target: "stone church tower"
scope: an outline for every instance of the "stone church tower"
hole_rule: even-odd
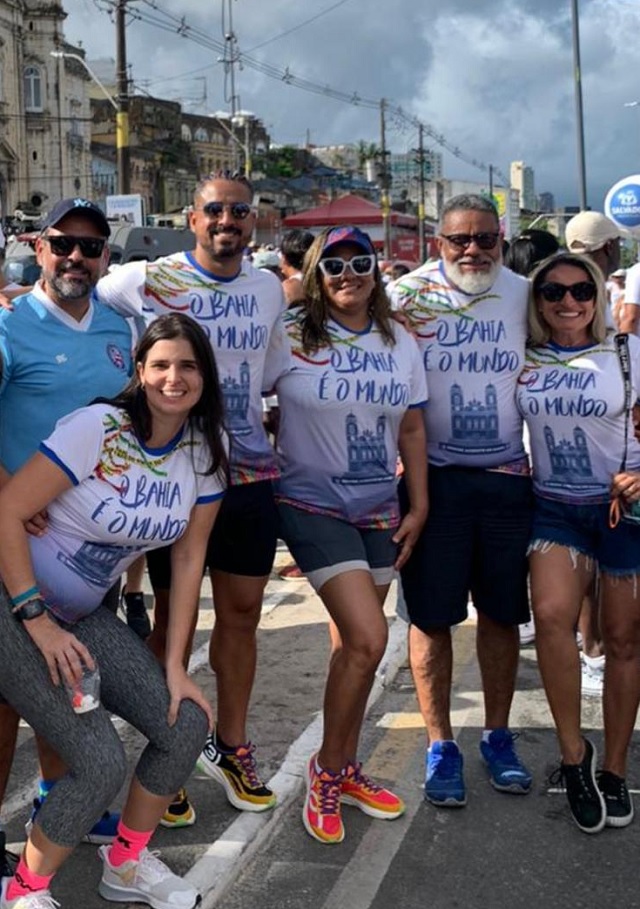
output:
[[[52,51],[84,57],[84,51],[65,42],[63,26],[66,15],[61,0],[0,0],[0,217],[39,216],[60,198],[77,195],[89,195],[91,186],[90,127],[90,110],[87,84],[90,78],[81,63],[71,57],[52,57]]]

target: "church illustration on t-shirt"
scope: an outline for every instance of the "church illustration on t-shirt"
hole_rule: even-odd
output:
[[[587,443],[586,433],[579,427],[574,428],[573,441],[565,438],[557,440],[551,427],[545,426],[544,435],[551,466],[552,481],[545,485],[556,485],[587,483],[593,479],[593,473]]]
[[[245,360],[240,364],[238,378],[228,375],[223,379],[221,385],[225,406],[226,428],[234,435],[239,436],[251,434],[252,429],[247,419],[250,403],[250,391],[251,381],[249,363]]]
[[[345,422],[345,433],[347,445],[348,469],[343,475],[333,478],[333,482],[343,485],[360,485],[384,482],[388,482],[394,478],[394,474],[389,471],[389,463],[387,447],[385,439],[386,418],[383,414],[377,418],[375,431],[367,428],[359,431],[357,417],[352,413],[348,413]]]
[[[499,428],[498,400],[495,386],[491,383],[485,386],[483,402],[474,396],[466,403],[464,392],[461,386],[456,383],[451,386],[450,393],[451,415],[451,435],[449,441],[440,444],[440,448],[463,453],[470,450],[477,452],[481,450],[488,453],[506,450],[507,445],[500,441]]]
[[[69,570],[83,578],[87,583],[100,587],[106,587],[113,576],[113,571],[121,560],[131,554],[140,552],[141,546],[117,546],[109,544],[90,542],[84,542],[72,556],[60,551],[57,557]]]

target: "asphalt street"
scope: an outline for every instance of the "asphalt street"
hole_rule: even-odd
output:
[[[240,813],[230,806],[218,784],[195,773],[187,787],[197,813],[197,824],[182,830],[160,830],[151,844],[176,871],[187,874],[203,893],[202,909],[389,909],[457,909],[549,906],[558,909],[596,909],[613,904],[620,909],[640,909],[640,891],[634,868],[640,849],[640,824],[590,837],[580,832],[570,818],[563,794],[549,787],[548,776],[557,764],[557,748],[532,646],[523,649],[512,719],[521,756],[534,773],[534,791],[523,797],[493,791],[477,750],[482,728],[481,692],[474,650],[475,624],[472,618],[455,633],[454,722],[465,759],[468,805],[463,810],[437,809],[423,802],[424,735],[405,658],[406,625],[394,617],[394,591],[389,598],[390,645],[379,674],[365,724],[361,752],[367,772],[387,782],[407,801],[407,814],[394,821],[372,820],[351,806],[344,809],[346,837],[342,845],[320,845],[304,832],[301,817],[304,766],[321,737],[320,708],[328,654],[327,615],[305,581],[280,581],[275,574],[268,587],[259,634],[259,667],[249,723],[261,771],[279,795],[277,809],[261,814]],[[51,890],[63,909],[103,909],[108,904],[96,894],[101,866],[93,846],[82,845],[58,875]],[[3,813],[12,847],[19,850],[37,773],[31,731],[24,727]],[[214,699],[216,683],[207,665],[206,648],[213,615],[206,579],[192,667],[196,678]],[[583,721],[601,751],[601,711],[597,699],[584,700]],[[629,784],[640,789],[640,738],[632,745]],[[122,730],[132,768],[141,746],[140,737],[124,726]],[[284,549],[278,553],[277,567],[288,560]]]

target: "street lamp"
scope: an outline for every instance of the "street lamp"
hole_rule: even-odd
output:
[[[126,160],[125,156],[128,151],[128,132],[120,128],[120,119],[122,115],[121,105],[111,94],[82,56],[71,52],[55,51],[50,51],[50,56],[61,59],[72,59],[80,63],[105,96],[116,112],[116,158],[118,165],[118,192],[125,195],[128,191],[128,169],[122,164]]]
[[[228,113],[221,111],[217,111],[214,115],[219,124],[223,129],[243,152],[244,160],[244,172],[247,179],[250,179],[252,169],[251,164],[250,141],[250,123],[255,115],[248,111],[240,111],[229,118]],[[229,128],[224,121],[228,119],[234,125],[244,127],[244,131],[245,141],[244,142],[236,135],[235,131]]]
[[[244,129],[244,170],[246,179],[250,179],[252,168],[250,142],[250,125],[255,116],[252,112],[240,110],[231,118],[231,123]]]

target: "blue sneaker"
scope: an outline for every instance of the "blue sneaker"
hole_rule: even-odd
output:
[[[438,807],[463,807],[466,803],[466,793],[463,775],[463,757],[455,741],[437,741],[432,743],[427,752],[426,761],[425,799]]]
[[[83,838],[83,842],[95,845],[106,845],[112,843],[116,836],[120,815],[106,811],[91,829]],[[28,838],[32,828],[33,824],[44,799],[40,797],[33,800],[33,808],[31,816],[25,825],[25,832]]]
[[[517,794],[526,794],[530,791],[532,784],[532,775],[521,762],[514,748],[514,743],[518,735],[505,728],[500,728],[492,731],[488,741],[480,741],[480,748],[481,754],[489,771],[491,784],[496,790]]]

